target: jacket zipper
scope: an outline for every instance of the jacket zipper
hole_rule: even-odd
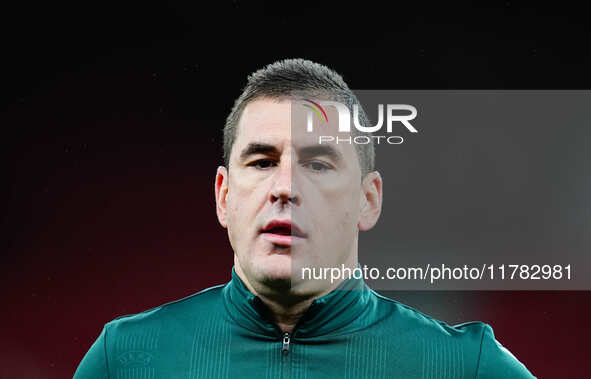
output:
[[[290,333],[286,332],[283,334],[282,343],[282,354],[284,355],[288,355],[289,353],[289,351],[291,339]]]

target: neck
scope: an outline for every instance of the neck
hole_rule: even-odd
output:
[[[320,291],[315,291],[314,293],[300,294],[296,293],[292,288],[287,288],[280,290],[266,286],[260,283],[251,283],[238,264],[234,264],[236,273],[251,293],[260,298],[270,311],[270,315],[276,324],[283,332],[292,333],[297,323],[309,308],[314,300],[323,296],[329,293],[339,286],[343,280],[335,281]]]
[[[274,320],[278,327],[284,332],[292,333],[297,323],[301,318],[313,302],[314,298],[311,298],[300,301],[290,306],[287,306],[268,297],[257,295],[269,309]]]

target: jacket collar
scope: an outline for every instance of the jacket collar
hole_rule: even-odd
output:
[[[359,320],[363,320],[363,314],[374,308],[376,297],[363,280],[351,278],[344,281],[334,290],[326,295],[314,300],[312,304],[299,321],[293,332],[294,337],[298,338],[315,337],[330,334],[340,334],[352,332],[364,326]],[[230,316],[238,325],[255,333],[270,337],[281,337],[283,333],[271,318],[270,312],[261,299],[250,292],[232,267],[232,279],[223,289],[224,304]]]

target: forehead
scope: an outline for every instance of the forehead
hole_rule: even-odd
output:
[[[251,138],[256,136],[273,135],[280,135],[287,136],[291,134],[291,107],[290,100],[279,100],[263,98],[249,103],[243,110],[238,127],[236,141],[242,137]]]
[[[302,147],[308,147],[312,145],[319,145],[319,139],[320,135],[338,136],[343,139],[350,137],[349,132],[339,132],[337,110],[329,106],[326,110],[329,122],[324,124],[315,118],[313,122],[314,127],[312,132],[308,132],[306,126],[308,111],[304,106],[299,106],[291,99],[276,99],[262,98],[249,103],[244,109],[239,122],[233,149],[241,149],[252,142],[259,142],[277,145],[290,145],[297,150]],[[329,145],[342,153],[344,157],[352,157],[356,160],[356,153],[353,145],[346,143],[323,142],[323,144]]]

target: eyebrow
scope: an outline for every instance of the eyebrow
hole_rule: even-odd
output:
[[[309,158],[319,156],[326,156],[337,162],[341,162],[343,159],[342,153],[331,145],[313,145],[309,146],[303,147],[298,150],[298,154],[305,158]],[[250,156],[258,154],[271,155],[278,155],[279,151],[276,147],[270,144],[255,142],[251,142],[242,151],[240,155],[240,160],[245,160]]]
[[[252,155],[261,154],[277,154],[279,153],[278,149],[274,146],[269,144],[262,143],[258,143],[249,143],[242,151],[240,155],[241,160],[245,160],[247,158]]]
[[[305,158],[308,158],[318,156],[325,156],[330,158],[336,162],[341,162],[343,159],[342,153],[335,148],[334,146],[330,145],[314,145],[312,146],[307,146],[300,149],[299,150],[298,154]]]

